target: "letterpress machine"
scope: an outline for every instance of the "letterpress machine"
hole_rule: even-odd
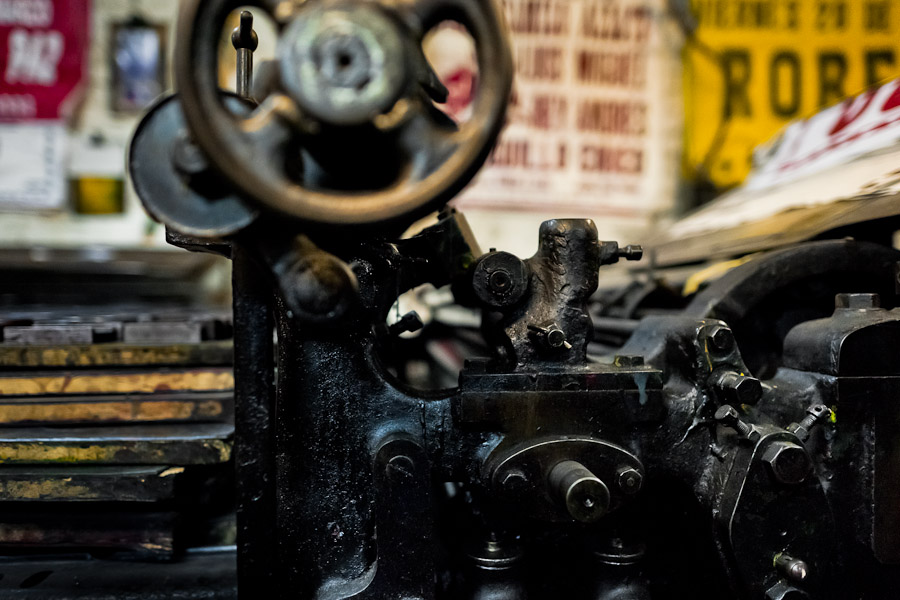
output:
[[[598,240],[597,227],[587,219],[549,220],[537,231],[539,250],[530,258],[478,247],[461,215],[445,206],[480,169],[502,127],[512,79],[511,55],[498,1],[490,0],[323,0],[254,2],[278,25],[277,60],[251,80],[255,36],[249,12],[232,36],[238,57],[238,94],[219,90],[217,56],[225,19],[244,2],[187,0],[180,16],[175,67],[177,94],[159,103],[138,127],[129,158],[132,177],[147,211],[166,225],[174,245],[230,256],[234,266],[235,408],[234,456],[237,497],[237,585],[241,598],[351,599],[764,599],[893,598],[900,552],[900,359],[900,314],[896,310],[898,253],[887,245],[850,239],[820,240],[765,254],[729,272],[677,310],[625,323],[621,346],[605,357],[587,351],[596,329],[589,303],[607,264],[642,258],[640,247]],[[387,325],[388,312],[402,293],[424,284],[450,288],[457,304],[481,310],[484,356],[467,360],[453,389],[421,390],[406,383],[390,366],[390,349],[400,334],[419,325],[413,315]],[[470,119],[457,124],[439,108],[447,93],[422,53],[422,36],[442,21],[457,21],[470,32],[477,50],[480,83]],[[437,219],[414,236],[401,235],[414,221],[436,211]]]

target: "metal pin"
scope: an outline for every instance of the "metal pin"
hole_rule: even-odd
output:
[[[253,53],[258,46],[258,38],[256,32],[252,29],[253,15],[248,11],[242,11],[239,26],[232,31],[232,43],[237,52],[236,59],[236,88],[237,94],[250,100],[253,72]]]

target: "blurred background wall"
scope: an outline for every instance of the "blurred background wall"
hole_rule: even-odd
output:
[[[526,255],[535,250],[537,225],[547,217],[594,217],[603,238],[640,242],[651,230],[744,180],[753,163],[753,150],[787,123],[897,75],[899,0],[504,0],[517,62],[517,78],[507,128],[488,166],[455,203],[465,212],[482,243]],[[162,230],[145,215],[128,184],[124,167],[128,141],[144,108],[172,85],[171,68],[178,0],[0,0],[0,241],[0,247],[112,245],[118,247],[164,248]],[[465,50],[465,33],[451,31],[428,39],[426,51],[451,91],[450,110],[465,119],[465,105],[477,91],[477,68]],[[274,55],[274,31],[262,18],[257,21],[261,42],[257,61]],[[222,86],[232,82],[231,48],[223,35]]]

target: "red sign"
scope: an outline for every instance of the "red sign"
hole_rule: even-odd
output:
[[[90,25],[89,16],[89,0],[0,0],[0,120],[61,119],[73,110],[76,93],[85,76]]]

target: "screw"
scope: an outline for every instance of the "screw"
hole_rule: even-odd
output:
[[[549,350],[556,350],[569,349],[573,346],[567,342],[565,332],[556,324],[554,323],[546,326],[528,325],[528,330],[531,335],[540,345]]]
[[[406,332],[414,332],[420,330],[425,326],[416,311],[410,311],[404,315],[397,321],[388,327],[388,333],[392,336],[397,336]]]
[[[730,328],[720,325],[715,325],[710,327],[707,334],[708,346],[716,352],[724,353],[729,352],[734,348],[735,342],[734,335]]]
[[[762,386],[760,381],[754,377],[742,374],[732,371],[724,371],[715,375],[712,384],[715,390],[723,395],[727,402],[735,404],[754,404],[759,401],[762,395]]]
[[[762,459],[768,466],[773,477],[779,482],[786,485],[794,485],[802,483],[807,477],[811,468],[810,460],[804,448],[792,442],[784,441],[778,441],[770,444],[763,454]]]
[[[814,427],[831,416],[832,412],[827,406],[820,404],[813,404],[807,410],[807,416],[802,419],[799,423],[792,423],[787,428],[788,431],[795,434],[801,441],[806,442],[809,438]]]
[[[623,467],[618,471],[617,482],[621,491],[626,494],[635,494],[642,488],[642,474],[638,470],[631,467]]]
[[[740,436],[753,442],[759,441],[760,436],[759,432],[752,426],[739,419],[739,414],[735,408],[729,405],[724,405],[718,408],[714,416],[715,420],[723,425],[736,430]]]
[[[386,466],[386,475],[393,483],[399,483],[413,478],[415,469],[415,465],[412,459],[405,455],[396,455],[389,460]]]
[[[782,576],[791,581],[796,583],[800,583],[808,577],[809,573],[808,565],[803,561],[792,557],[784,553],[780,553],[775,556],[774,562],[775,566]]]
[[[641,245],[635,245],[629,244],[623,248],[619,248],[617,252],[617,256],[628,261],[639,261],[643,256],[643,249]]]
[[[862,310],[867,309],[879,308],[881,304],[879,294],[875,293],[842,293],[835,296],[835,308],[844,309],[858,309]]]

